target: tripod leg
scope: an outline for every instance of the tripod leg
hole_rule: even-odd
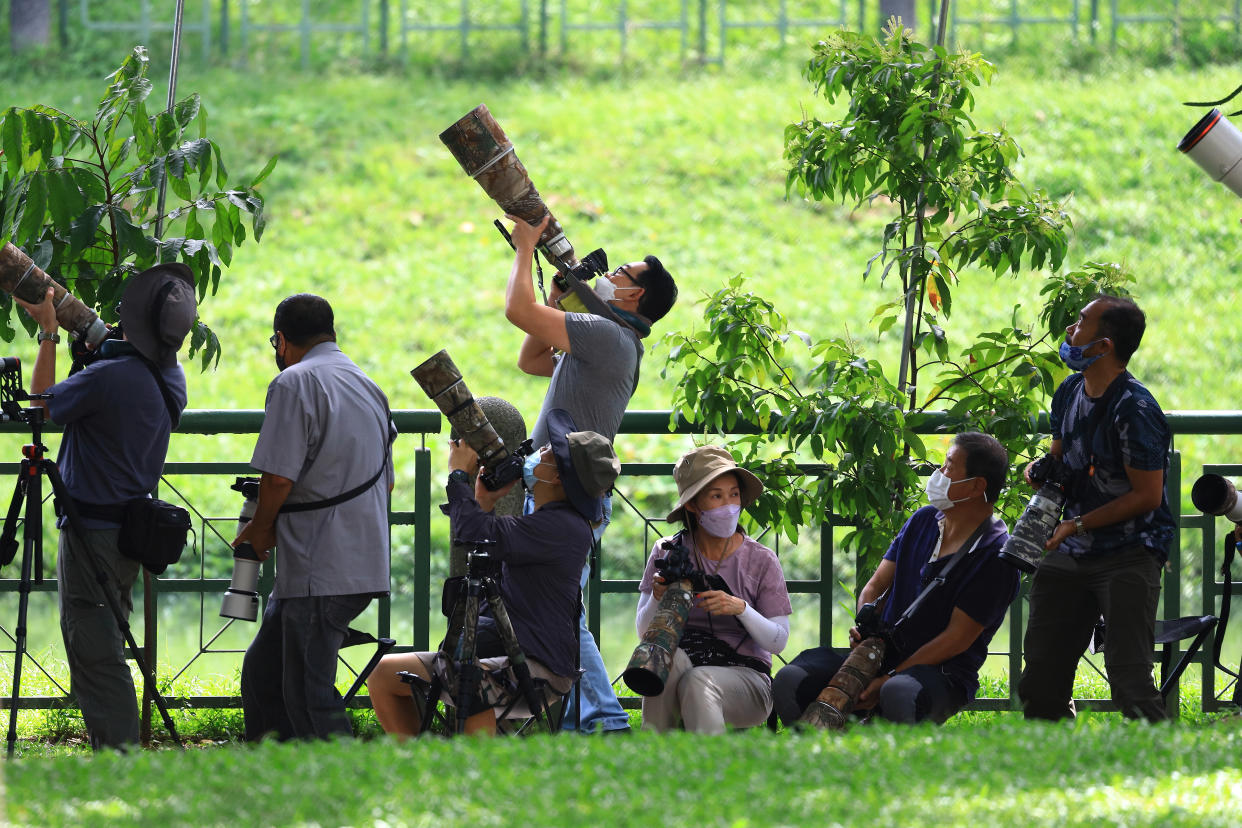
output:
[[[16,630],[12,689],[6,754],[9,759],[14,756],[17,733],[17,722],[20,698],[20,683],[23,657],[27,646],[27,626],[29,594],[31,590],[32,555],[40,554],[42,528],[36,511],[35,517],[39,533],[32,536],[29,512],[24,523],[24,546],[19,587],[19,606]],[[27,488],[25,484],[28,461],[23,461],[19,477],[5,523],[3,533],[4,542],[15,543],[15,523]]]
[[[457,675],[456,702],[456,733],[464,733],[469,709],[477,693],[482,671],[476,661],[477,643],[477,627],[480,608],[480,585],[477,579],[472,579],[468,582],[462,630],[452,657],[455,663]]]
[[[108,586],[108,576],[88,544],[81,543],[83,555],[95,579],[99,584],[107,605],[126,643],[129,647],[140,672],[151,688],[152,698],[173,741],[180,749],[184,747],[169,713],[164,699],[157,689],[156,679],[136,643],[127,617],[120,607],[117,597]],[[82,524],[75,503],[68,495],[55,463],[45,459],[38,462],[41,471],[47,475],[52,484],[53,491],[58,500],[64,507],[68,525],[62,531],[73,531],[78,539],[85,538],[80,529]]]
[[[488,603],[497,625],[510,665],[518,682],[519,690],[527,701],[528,707],[535,719],[543,720],[550,733],[555,731],[544,707],[543,699],[535,689],[528,661],[519,645],[505,604],[495,581],[491,577],[484,579]]]

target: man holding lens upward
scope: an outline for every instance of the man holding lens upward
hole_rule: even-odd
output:
[[[546,305],[537,300],[532,278],[532,257],[550,216],[534,227],[513,216],[507,216],[514,224],[512,240],[516,253],[506,292],[506,318],[526,334],[519,355],[518,368],[529,374],[552,378],[531,437],[535,446],[548,443],[547,412],[557,408],[567,410],[579,429],[594,431],[613,441],[638,380],[643,350],[641,340],[649,334],[652,326],[669,312],[677,297],[676,283],[655,256],[620,266],[612,274],[598,278],[594,289],[622,322],[591,314],[563,312],[556,304],[562,293],[554,284]],[[581,731],[628,732],[628,716],[618,702],[602,658],[583,616],[580,630],[582,707],[579,713]],[[604,519],[595,532],[597,542],[611,516],[611,498],[605,497]],[[581,583],[585,589],[590,563],[582,572]],[[565,718],[566,727],[572,728],[575,717],[572,713]]]
[[[335,682],[337,657],[351,622],[375,598],[389,591],[389,553],[388,496],[394,480],[390,446],[396,435],[385,394],[337,347],[332,308],[322,297],[300,293],[283,300],[276,309],[271,340],[279,373],[268,386],[264,419],[250,465],[262,472],[255,515],[234,540],[234,547],[248,541],[263,560],[274,546],[278,551],[275,583],[258,631],[242,662],[241,691],[247,741],[255,741],[271,732],[281,739],[353,735]]]
[[[1024,641],[1025,666],[1018,689],[1026,718],[1054,719],[1073,718],[1072,688],[1077,665],[1102,614],[1106,628],[1104,654],[1112,698],[1125,717],[1161,721],[1168,716],[1152,677],[1155,617],[1161,584],[1161,571],[1174,535],[1174,523],[1164,491],[1171,434],[1163,412],[1151,393],[1125,369],[1145,330],[1145,315],[1132,300],[1103,294],[1085,306],[1067,332],[1060,356],[1074,372],[1057,388],[1051,407],[1052,455],[1059,457],[1071,473],[1063,519],[1045,546],[1050,551],[1037,568],[1030,588],[1030,617]]]
[[[93,748],[134,746],[139,740],[139,717],[134,685],[124,650],[124,636],[102,590],[111,591],[126,617],[133,611],[132,588],[141,570],[140,562],[120,554],[117,543],[125,502],[150,495],[163,469],[172,430],[187,402],[186,377],[175,356],[196,318],[196,295],[191,270],[181,263],[168,263],[151,268],[126,280],[119,313],[123,338],[102,341],[98,356],[86,367],[55,384],[57,324],[50,286],[44,300],[36,305],[16,300],[39,325],[39,344],[29,392],[51,394],[50,399],[33,403],[44,407],[51,420],[65,427],[57,461],[68,496],[75,501],[83,526],[69,526],[62,518],[57,568],[61,628],[70,670],[71,690],[81,710]],[[97,580],[96,565],[105,582]]]

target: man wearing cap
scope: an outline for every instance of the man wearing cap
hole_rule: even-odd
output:
[[[260,627],[242,662],[241,689],[247,741],[254,741],[272,732],[280,739],[352,736],[352,729],[335,682],[338,655],[351,623],[375,597],[389,592],[389,540],[388,499],[394,480],[391,445],[396,436],[385,394],[337,345],[332,307],[322,297],[300,293],[283,299],[274,313],[272,344],[279,373],[268,386],[264,419],[250,465],[262,472],[255,514],[233,542],[235,547],[248,541],[262,560],[277,547],[275,582]]]
[[[650,334],[652,325],[664,317],[676,301],[678,289],[672,277],[655,255],[627,264],[596,280],[595,291],[575,295],[590,313],[566,313],[557,305],[563,294],[554,284],[546,305],[538,301],[532,282],[531,265],[534,249],[549,219],[534,227],[514,217],[512,240],[516,252],[506,292],[506,318],[526,334],[519,353],[518,367],[527,374],[550,377],[549,386],[531,437],[536,445],[547,441],[547,413],[556,407],[568,411],[581,428],[597,432],[614,441],[625,410],[636,387],[643,353],[642,339]],[[572,728],[576,718],[582,731],[629,731],[628,716],[618,701],[596,643],[588,629],[584,612],[580,624],[582,710],[579,716],[566,716],[565,728]],[[611,499],[605,499],[603,519],[593,538],[598,542],[611,516]],[[590,570],[583,568],[580,584],[585,588]]]
[[[472,492],[468,479],[477,466],[477,454],[462,441],[452,441],[449,452],[450,473],[446,488],[453,537],[468,542],[490,541],[486,551],[502,565],[499,587],[518,642],[530,662],[533,676],[546,679],[555,693],[565,693],[572,685],[578,644],[574,633],[579,604],[579,578],[591,540],[591,524],[602,517],[601,499],[621,470],[609,441],[595,432],[577,431],[571,418],[563,410],[552,410],[548,417],[549,444],[529,457],[523,476],[535,500],[535,511],[519,516],[494,515],[494,505],[514,484],[492,492],[476,481]],[[384,731],[403,737],[419,733],[421,699],[415,701],[410,686],[397,677],[398,671],[408,671],[429,680],[433,671],[443,676],[445,655],[428,652],[385,655],[367,681],[373,706]],[[499,670],[507,664],[497,625],[487,614],[479,618],[476,654],[486,670]],[[494,706],[501,696],[498,684],[486,679],[465,726],[468,732],[495,732]]]
[[[51,289],[37,306],[18,300],[39,326],[38,351],[31,378],[31,394],[50,394],[50,399],[38,401],[52,421],[65,426],[57,462],[68,495],[77,503],[83,526],[70,526],[61,519],[57,572],[61,626],[71,677],[71,690],[83,714],[93,748],[124,747],[139,740],[139,720],[134,684],[125,658],[122,632],[106,601],[105,589],[112,592],[127,615],[133,610],[132,588],[142,565],[118,552],[117,539],[125,502],[150,495],[162,472],[171,432],[187,402],[186,377],[175,356],[196,319],[196,296],[191,270],[181,263],[156,266],[126,280],[119,313],[123,338],[103,341],[98,359],[55,385],[57,324]],[[96,564],[107,577],[103,586],[96,580]]]

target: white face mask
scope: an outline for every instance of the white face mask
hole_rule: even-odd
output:
[[[948,511],[957,503],[971,499],[967,497],[954,500],[948,497],[948,491],[951,486],[957,483],[966,482],[976,478],[972,477],[956,481],[951,480],[938,468],[930,475],[925,484],[925,490],[930,504],[942,512]]]
[[[596,294],[605,302],[611,301],[615,298],[616,288],[612,281],[605,276],[601,276],[596,279],[593,289]]]

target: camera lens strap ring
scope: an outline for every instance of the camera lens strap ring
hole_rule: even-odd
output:
[[[470,174],[470,177],[475,180],[481,175],[494,166],[502,159],[506,156],[515,152],[514,144],[510,143],[505,149],[498,153],[476,171]]]
[[[28,266],[23,274],[14,285],[11,293],[16,295],[18,289],[24,281],[36,267],[36,263],[32,260],[29,266]]]

